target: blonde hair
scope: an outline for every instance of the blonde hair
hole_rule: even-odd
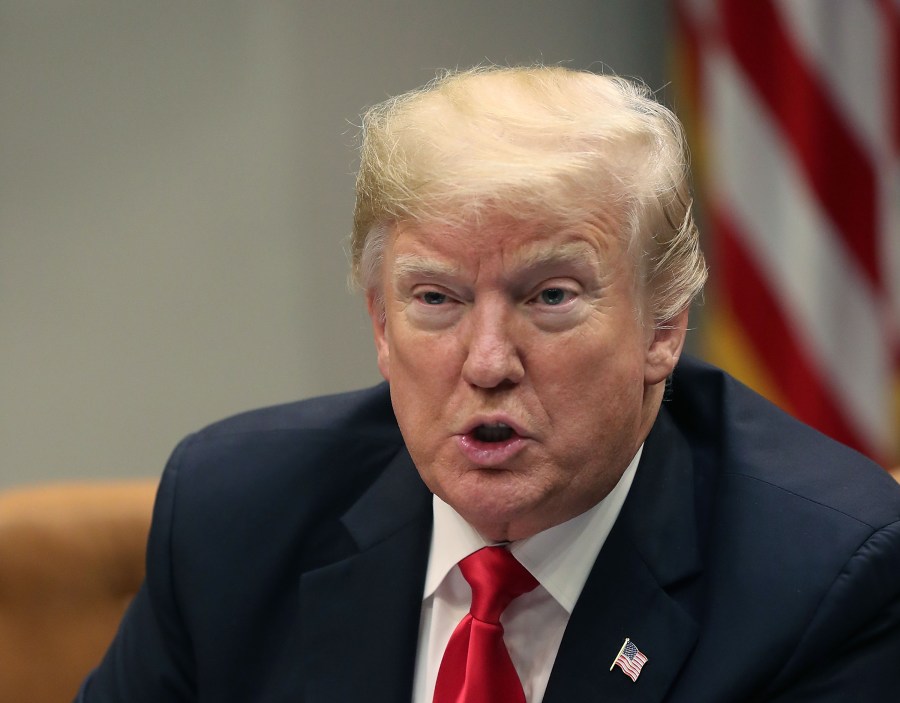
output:
[[[498,214],[565,228],[599,220],[613,223],[634,257],[645,303],[656,324],[664,324],[688,306],[704,285],[707,272],[691,210],[687,154],[682,128],[674,114],[653,99],[648,88],[625,79],[556,67],[483,67],[444,74],[422,88],[372,107],[363,117],[351,250],[353,279],[362,289],[378,291],[383,249],[392,227],[401,221],[456,229]]]

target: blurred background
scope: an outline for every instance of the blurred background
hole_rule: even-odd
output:
[[[540,61],[640,77],[683,117],[691,133],[707,247],[716,279],[695,320],[693,350],[730,367],[792,411],[886,464],[897,461],[900,255],[898,154],[900,150],[900,12],[897,1],[762,0],[758,3],[650,0],[469,1],[409,0],[260,2],[168,0],[147,3],[0,0],[0,486],[47,481],[158,475],[175,442],[194,429],[239,410],[378,382],[363,300],[348,290],[345,248],[352,215],[355,126],[364,107],[428,81],[441,67]]]

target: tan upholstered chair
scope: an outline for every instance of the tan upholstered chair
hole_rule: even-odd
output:
[[[111,640],[125,608],[139,586],[144,574],[144,554],[156,481],[117,482],[55,485],[12,489],[0,493],[0,703],[68,703],[72,699],[84,675],[96,665]]]

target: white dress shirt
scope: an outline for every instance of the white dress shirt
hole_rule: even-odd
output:
[[[510,656],[522,682],[527,703],[541,703],[567,623],[596,558],[620,512],[633,480],[642,451],[642,445],[615,487],[601,502],[588,511],[564,523],[509,545],[509,549],[539,582],[539,587],[513,601],[500,618]],[[461,559],[490,544],[449,505],[434,495],[433,501],[434,523],[423,600],[412,703],[432,703],[436,678],[444,651],[453,631],[470,609],[471,590],[457,565]]]

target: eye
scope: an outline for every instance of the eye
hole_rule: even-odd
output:
[[[566,302],[569,298],[570,293],[564,289],[560,288],[548,288],[541,291],[538,296],[538,299],[540,303],[550,306],[557,306]]]
[[[434,306],[441,305],[446,302],[447,298],[445,294],[435,291],[427,291],[420,296],[420,299],[427,305]]]

